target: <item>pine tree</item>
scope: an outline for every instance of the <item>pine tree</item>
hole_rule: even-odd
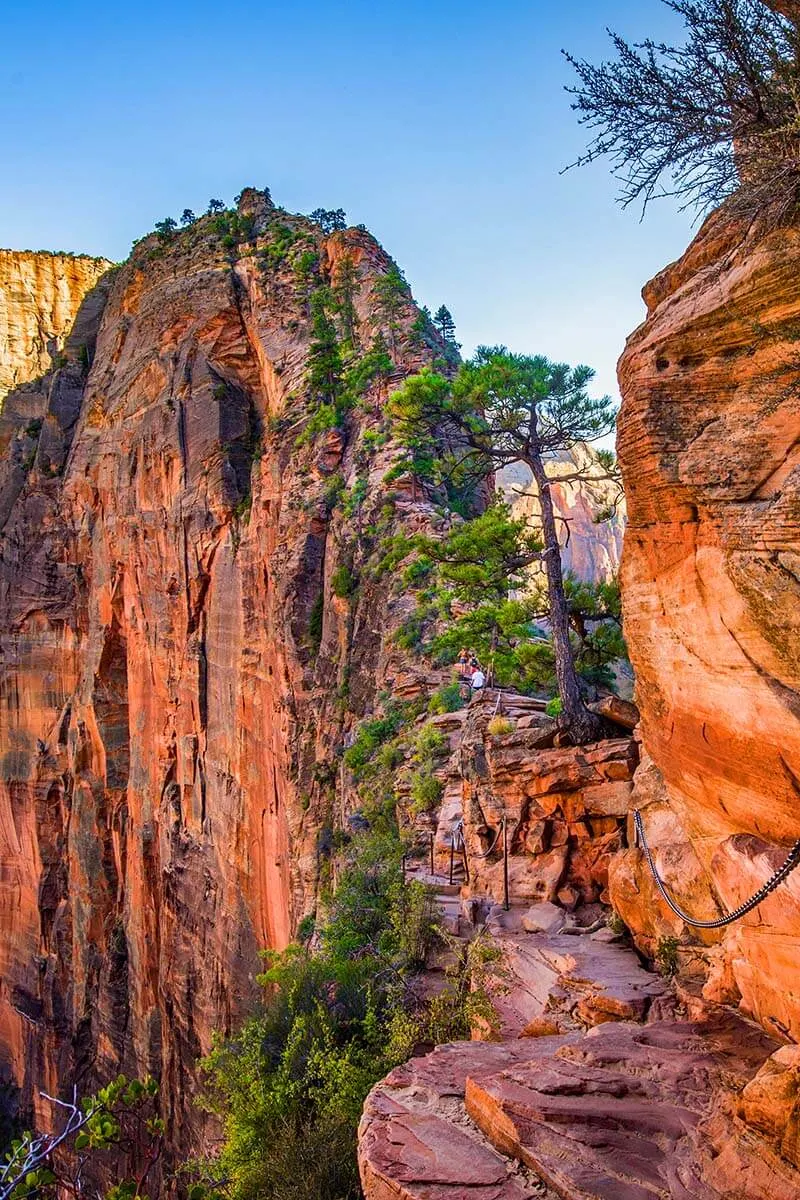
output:
[[[587,150],[572,166],[607,157],[620,184],[621,203],[641,202],[643,209],[655,197],[674,196],[685,206],[705,211],[731,196],[733,209],[749,217],[768,212],[776,222],[796,213],[800,181],[800,7],[789,0],[663,0],[684,22],[687,37],[677,47],[648,40],[632,45],[615,33],[610,34],[616,58],[597,65],[565,55],[578,75],[578,85],[569,89],[580,121],[592,134]]]
[[[353,258],[348,255],[341,259],[338,265],[335,282],[332,289],[332,294],[341,326],[343,338],[349,350],[354,351],[358,349],[358,314],[354,303],[360,287],[360,283]]]
[[[342,369],[342,359],[334,324],[327,311],[327,302],[329,298],[323,288],[312,294],[310,303],[312,318],[312,339],[309,350],[308,384],[313,398],[319,402],[334,405],[341,389]]]
[[[172,217],[168,217],[163,220],[156,223],[154,227],[160,241],[165,242],[170,240],[173,236],[177,228],[177,223]]]
[[[455,340],[455,322],[449,310],[442,304],[434,315],[433,320],[445,344],[453,345],[457,347]]]
[[[540,557],[544,569],[558,689],[562,704],[562,721],[576,741],[587,742],[600,735],[601,723],[585,707],[570,637],[570,622],[557,527],[550,489],[552,482],[580,478],[580,471],[565,464],[557,476],[548,475],[545,464],[581,442],[591,442],[613,429],[614,414],[609,396],[593,400],[586,391],[594,373],[589,367],[553,363],[545,357],[511,354],[505,347],[481,347],[473,359],[461,367],[452,383],[431,370],[409,380],[390,402],[397,435],[406,446],[422,445],[426,451],[421,460],[433,481],[472,474],[476,479],[485,479],[498,467],[520,461],[530,468],[541,513],[543,550]],[[437,443],[438,454],[431,451],[425,436]]]
[[[317,208],[309,214],[311,220],[319,224],[325,234],[329,234],[333,232],[343,230],[347,228],[346,214],[344,210],[340,208],[335,210],[326,210],[322,208]]]
[[[392,353],[396,352],[397,335],[400,329],[400,320],[410,299],[410,290],[403,274],[396,264],[392,264],[387,272],[378,278],[372,290],[372,298],[375,314],[388,334]]]

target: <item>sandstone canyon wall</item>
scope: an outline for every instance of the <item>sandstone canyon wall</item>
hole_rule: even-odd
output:
[[[708,220],[685,255],[645,288],[648,318],[630,339],[619,366],[623,397],[617,445],[625,480],[629,520],[622,571],[626,636],[636,673],[645,757],[634,789],[661,871],[689,913],[703,919],[736,907],[761,885],[800,834],[800,331],[800,229],[790,228],[764,235],[740,229],[719,213]],[[612,867],[611,900],[650,952],[665,934],[688,935],[682,966],[698,976],[710,998],[732,1000],[778,1035],[800,1038],[800,873],[796,873],[753,913],[721,933],[691,934],[658,900],[640,851],[631,848]]]
[[[393,454],[377,437],[388,388],[433,358],[436,348],[410,332],[418,311],[408,293],[385,329],[376,315],[371,290],[392,262],[365,230],[323,235],[317,225],[274,209],[267,195],[245,190],[237,213],[201,220],[163,245],[152,235],[89,296],[58,368],[12,392],[0,421],[0,1052],[4,1072],[18,1082],[22,1108],[36,1107],[39,1090],[75,1082],[82,1092],[122,1070],[159,1077],[170,1144],[181,1150],[197,1148],[204,1116],[191,1102],[196,1058],[255,1003],[260,949],[284,946],[316,895],[319,832],[334,822],[335,747],[393,677],[390,633],[400,604],[379,580],[337,595],[330,580],[342,568],[356,579],[383,534],[404,520],[402,493],[389,497],[380,483]],[[363,350],[381,332],[393,355],[393,375],[369,383],[340,428],[301,437],[313,408],[306,383],[312,334],[311,289],[335,284],[345,260],[355,268],[355,326]]]
[[[37,378],[54,365],[56,356],[63,351],[65,338],[72,329],[77,315],[87,296],[113,264],[104,259],[85,256],[0,250],[0,412],[7,393],[13,388]]]

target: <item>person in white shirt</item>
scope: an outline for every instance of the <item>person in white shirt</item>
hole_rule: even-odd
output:
[[[473,672],[470,681],[472,691],[473,695],[482,689],[485,684],[485,676],[483,672],[480,668],[476,668]]]

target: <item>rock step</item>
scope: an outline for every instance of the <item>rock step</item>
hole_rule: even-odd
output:
[[[654,1001],[668,1002],[672,998],[664,979],[645,970],[629,948],[607,942],[605,929],[597,933],[585,935],[501,932],[492,939],[502,952],[502,967],[492,991],[492,999],[499,1018],[501,1035],[506,1038],[520,1036],[530,1023],[546,1016],[553,1016],[562,1030],[576,1025],[597,1025],[607,1021],[644,1019]]]
[[[466,1114],[464,1099],[467,1073],[492,1073],[508,1062],[507,1047],[483,1043],[460,1043],[436,1049],[425,1058],[414,1060],[395,1070],[373,1089],[367,1098],[359,1130],[359,1165],[364,1193],[368,1200],[509,1200],[524,1200],[528,1197],[555,1200],[555,1194],[518,1164],[497,1151]]]
[[[800,1175],[733,1115],[732,1095],[748,1082],[776,1046],[763,1032],[731,1011],[723,1010],[703,1023],[659,1021],[644,1026],[627,1022],[604,1025],[583,1034],[519,1039],[498,1044],[468,1042],[442,1046],[392,1072],[368,1096],[359,1133],[359,1164],[367,1200],[455,1200],[460,1196],[496,1200],[558,1196],[566,1200],[798,1200]]]
[[[520,1160],[568,1200],[795,1200],[800,1194],[800,1174],[733,1116],[733,1094],[747,1083],[774,1045],[761,1031],[732,1012],[723,1012],[705,1023],[656,1022],[646,1027],[630,1023],[603,1025],[579,1037],[535,1041],[526,1062],[512,1062],[496,1075],[470,1073],[465,1086],[467,1111],[498,1149]]]

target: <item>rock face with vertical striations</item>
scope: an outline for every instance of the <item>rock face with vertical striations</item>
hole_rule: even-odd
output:
[[[688,912],[704,919],[737,907],[762,885],[800,834],[800,292],[800,229],[793,227],[764,235],[734,226],[722,211],[708,219],[687,253],[645,288],[648,318],[630,339],[619,366],[623,397],[618,446],[626,487],[629,521],[623,564],[625,633],[636,672],[645,753],[634,791],[661,871]],[[800,984],[796,967],[800,940],[800,875],[795,874],[753,913],[721,933],[696,936],[708,996],[738,1002],[773,1033],[800,1038]],[[611,899],[645,946],[652,950],[662,936],[686,932],[658,899],[640,852],[630,849],[612,868]]]
[[[13,388],[36,379],[55,365],[78,314],[86,299],[113,264],[102,258],[40,252],[0,250],[0,411],[6,395]]]
[[[159,1077],[171,1146],[183,1151],[198,1147],[204,1115],[192,1103],[194,1067],[216,1030],[227,1031],[256,1001],[260,949],[284,946],[315,899],[320,831],[332,822],[336,756],[344,731],[372,708],[377,690],[391,685],[394,668],[388,638],[404,601],[388,595],[389,581],[357,581],[379,538],[404,520],[404,498],[381,485],[393,453],[378,437],[388,388],[438,352],[411,329],[419,313],[407,292],[383,322],[371,292],[392,261],[365,230],[324,235],[317,225],[274,208],[267,195],[247,189],[236,212],[203,219],[163,244],[151,235],[75,316],[88,356],[68,337],[60,368],[11,392],[0,426],[0,1063],[20,1087],[23,1108],[36,1107],[39,1091],[75,1081],[82,1092],[120,1071]],[[380,333],[393,358],[389,374],[363,379],[347,413],[303,434],[318,404],[308,393],[312,290],[337,285],[346,259],[354,267],[353,320],[362,356]],[[343,598],[330,580],[344,569],[354,583]]]

